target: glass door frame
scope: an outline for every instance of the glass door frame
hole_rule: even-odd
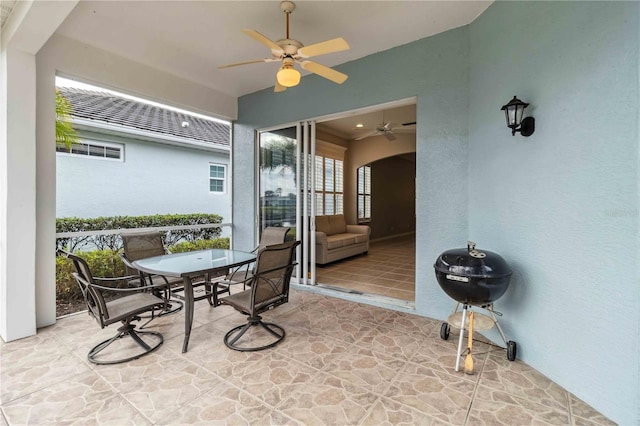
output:
[[[315,159],[315,121],[302,121],[295,123],[287,124],[269,128],[260,129],[256,132],[255,151],[256,164],[255,175],[255,193],[256,219],[255,223],[256,247],[259,240],[261,223],[260,216],[260,191],[261,187],[260,152],[261,134],[295,127],[296,141],[296,240],[305,242],[296,248],[296,256],[298,264],[292,278],[296,280],[298,284],[309,285],[315,285],[316,268],[315,261],[315,210],[316,206],[315,191],[315,185],[308,184],[315,181],[315,161],[303,161],[307,158]]]

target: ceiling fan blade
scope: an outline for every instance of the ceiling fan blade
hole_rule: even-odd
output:
[[[354,138],[355,141],[357,141],[373,136],[380,134],[380,132],[376,130],[374,131],[372,131],[358,137]]]
[[[411,122],[403,123],[402,122],[402,126],[409,126],[416,125],[416,121]]]
[[[334,82],[340,84],[347,80],[348,76],[333,69],[312,61],[301,61],[300,64],[302,68],[306,70],[321,76]]]
[[[264,59],[260,59],[247,61],[236,63],[228,64],[216,67],[219,69],[229,68],[232,67],[244,65],[256,63],[265,63],[279,61],[279,59],[270,58],[266,58]]]
[[[302,47],[303,48],[298,49],[296,56],[302,58],[307,58],[321,55],[350,49],[350,47],[346,41],[342,38],[336,38],[334,39],[325,41]]]
[[[273,55],[277,57],[281,56],[284,52],[282,48],[276,43],[257,31],[253,30],[245,29],[242,32],[266,46],[270,49]]]
[[[274,87],[274,92],[282,92],[286,90],[287,88],[279,83],[277,79],[276,79]]]
[[[390,141],[396,140],[396,136],[390,131],[386,131],[385,133],[384,131],[384,135],[387,140]]]

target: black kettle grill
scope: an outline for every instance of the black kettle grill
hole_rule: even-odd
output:
[[[466,248],[451,249],[444,252],[438,257],[434,265],[435,274],[440,287],[452,298],[457,301],[454,311],[441,326],[440,337],[444,340],[449,339],[450,323],[455,327],[459,324],[461,329],[456,366],[458,372],[464,332],[464,328],[468,325],[467,312],[472,305],[487,310],[490,315],[474,314],[474,329],[479,330],[487,330],[496,326],[507,348],[507,358],[511,361],[515,360],[516,354],[516,342],[507,340],[497,320],[493,306],[493,302],[498,299],[505,293],[509,286],[512,270],[504,259],[498,254],[485,250],[477,250],[475,243],[469,241]],[[457,312],[461,303],[463,307],[462,312]]]

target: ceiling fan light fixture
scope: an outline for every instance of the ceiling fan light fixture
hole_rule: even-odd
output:
[[[285,59],[282,67],[277,73],[276,77],[279,84],[285,87],[293,87],[299,84],[301,76],[299,72],[294,68],[293,63],[293,59],[288,61]]]

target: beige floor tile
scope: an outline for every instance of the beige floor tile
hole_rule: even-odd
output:
[[[503,425],[507,426],[516,425],[559,425],[570,424],[569,416],[567,411],[557,410],[551,407],[538,404],[530,400],[517,398],[507,392],[480,385],[478,389],[469,413],[467,425]]]
[[[374,394],[363,388],[325,373],[320,373],[305,382],[292,384],[287,392],[291,395],[279,403],[277,408],[288,416],[305,425],[355,425],[363,418],[377,398]]]
[[[611,421],[595,410],[587,404],[572,394],[569,394],[570,410],[575,425],[585,425],[593,426],[597,425],[612,426],[616,424]]]
[[[86,354],[90,347],[115,333],[114,325],[103,330],[86,314],[64,318],[32,337],[8,343],[0,342],[0,426],[31,424],[144,424],[322,425],[465,425],[536,424],[612,425],[608,419],[524,363],[507,361],[505,351],[489,345],[480,334],[474,342],[475,375],[454,372],[458,330],[452,329],[449,341],[440,340],[440,321],[299,290],[291,290],[290,303],[263,314],[264,320],[280,324],[286,331],[286,338],[272,349],[256,352],[239,352],[228,349],[223,342],[224,334],[233,326],[246,323],[246,317],[228,306],[209,307],[207,303],[198,302],[188,352],[183,354],[184,312],[157,319],[148,326],[164,333],[165,343],[155,352],[129,363],[101,366],[87,363]],[[252,332],[247,335],[253,344],[263,338]],[[364,265],[369,256],[360,256],[352,264]],[[394,264],[383,263],[390,271]]]
[[[162,419],[167,415],[179,409],[191,401],[209,393],[221,383],[220,379],[205,369],[191,362],[184,360],[169,350],[162,353],[154,353],[134,362],[109,366],[102,366],[96,372],[107,381],[134,407],[152,421],[156,422]]]
[[[246,393],[228,384],[222,383],[208,394],[188,403],[176,412],[170,413],[156,423],[160,425],[270,425],[301,425],[299,423],[281,413],[262,404],[262,402]]]
[[[410,407],[398,403],[387,398],[381,398],[374,403],[370,411],[360,424],[364,426],[397,426],[402,425],[441,426],[450,425],[450,423],[442,421]]]
[[[384,395],[394,401],[411,407],[423,413],[443,421],[458,425],[464,424],[467,412],[471,404],[475,383],[453,375],[444,376],[429,368],[408,363],[393,381],[390,387]]]
[[[569,405],[569,397],[568,392],[526,364],[517,359],[513,362],[508,361],[503,354],[495,353],[488,357],[483,369],[480,380],[480,384],[506,392],[512,396],[525,399],[541,405],[568,411]]]
[[[423,338],[433,337],[440,326],[440,322],[433,319],[401,312],[392,312],[379,324],[384,327],[411,334],[419,333]]]
[[[355,385],[360,386],[375,394],[382,395],[389,386],[391,382],[402,368],[406,362],[394,357],[368,349],[354,347],[347,352],[342,354],[339,358],[326,367],[325,371],[331,374]]]
[[[49,333],[42,336],[38,335],[7,344],[2,346],[0,353],[0,403],[3,405],[19,397],[59,382],[73,376],[91,371],[89,367],[80,357],[75,355],[62,343]]]
[[[152,423],[133,408],[120,396],[113,391],[110,385],[91,372],[68,377],[63,381],[43,389],[31,393],[4,406],[3,409],[9,424],[24,425],[67,424],[85,424],[144,425]]]
[[[290,328],[287,332],[285,339],[280,345],[279,349],[282,354],[297,361],[319,370],[325,369],[329,364],[334,362],[338,359],[351,348],[351,344],[307,330],[302,330],[294,328]]]

